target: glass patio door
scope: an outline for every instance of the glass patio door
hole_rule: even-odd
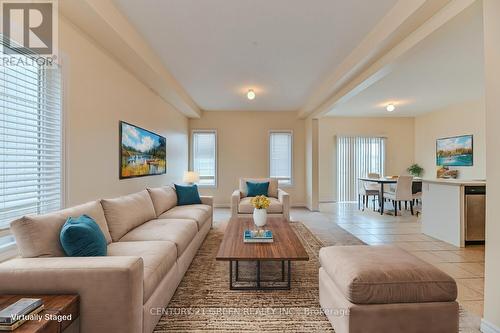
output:
[[[352,202],[357,200],[359,189],[358,178],[365,177],[370,173],[377,173],[384,176],[385,170],[386,138],[380,137],[337,136],[337,202]]]

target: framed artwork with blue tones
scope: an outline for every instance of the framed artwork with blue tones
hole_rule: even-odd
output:
[[[453,137],[443,138],[436,140],[436,166],[473,166],[473,134]]]
[[[122,179],[165,174],[167,165],[166,156],[166,138],[152,132],[120,120],[119,126],[120,156],[119,169],[120,167],[119,178]]]

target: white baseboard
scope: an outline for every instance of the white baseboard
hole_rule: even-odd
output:
[[[500,333],[500,328],[489,322],[484,319],[482,319],[480,328],[481,332],[486,333]]]
[[[214,207],[217,208],[230,208],[230,205],[228,204],[214,204]]]

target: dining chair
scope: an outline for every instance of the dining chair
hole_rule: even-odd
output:
[[[414,207],[416,203],[418,206],[419,202],[421,205],[422,195],[422,183],[420,182],[414,182],[412,186],[413,199],[414,205]]]
[[[417,204],[421,203],[422,199],[422,192],[416,192],[418,193],[413,193],[413,200],[412,200],[414,205]]]
[[[414,201],[412,190],[413,176],[399,176],[395,187],[394,191],[384,191],[384,197],[393,202],[395,216],[397,216],[398,206],[401,211],[401,202],[405,202],[405,206],[409,201],[411,214],[414,215],[413,209]]]
[[[369,201],[370,196],[373,196],[372,203],[373,201],[373,208],[375,212],[376,198],[377,200],[380,194],[380,189],[379,184],[362,181],[359,181],[358,207],[358,209],[364,210],[365,206],[368,207]],[[381,176],[377,173],[368,173],[368,178],[378,179]],[[362,203],[360,202],[362,198]]]

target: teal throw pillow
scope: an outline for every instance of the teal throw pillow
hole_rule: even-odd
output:
[[[248,197],[253,197],[261,195],[268,196],[268,194],[269,182],[264,182],[258,183],[248,182],[247,180],[246,184],[248,189],[247,194]]]
[[[107,255],[107,243],[104,235],[97,223],[89,215],[82,215],[78,217],[69,217],[63,226],[60,233],[60,241],[64,251],[67,256],[74,257],[105,256]]]
[[[175,184],[175,187],[178,201],[177,205],[179,206],[183,205],[202,204],[201,199],[199,194],[197,185],[179,185]]]

